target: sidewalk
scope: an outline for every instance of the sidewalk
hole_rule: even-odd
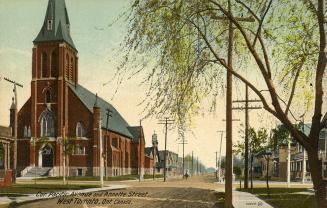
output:
[[[19,203],[33,201],[43,199],[49,199],[57,197],[55,196],[47,196],[39,197],[41,196],[36,196],[36,194],[27,194],[23,196],[14,197],[10,196],[11,197],[0,197],[0,205],[3,204],[8,204],[14,202]],[[123,189],[128,187],[130,186],[124,185],[112,185],[101,188],[95,188],[76,190],[69,190],[55,191],[58,193],[65,193],[66,195],[70,195],[72,192],[85,193],[102,191],[111,190],[116,190]]]
[[[233,190],[233,204],[234,208],[259,208],[257,207],[264,208],[273,208],[273,207],[265,202],[254,195],[250,193]]]

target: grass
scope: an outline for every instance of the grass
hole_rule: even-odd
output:
[[[253,194],[254,194],[274,207],[283,208],[300,208],[317,207],[315,201],[314,195],[298,194],[295,193],[300,192],[301,192],[309,190],[305,188],[270,188],[270,196],[267,195],[267,191],[266,188],[254,188],[253,190]],[[239,191],[252,192],[249,188],[248,190],[243,189],[236,189]]]
[[[34,194],[40,192],[60,191],[69,190],[77,190],[91,188],[96,188],[100,186],[94,185],[75,185],[71,184],[67,185],[61,184],[15,184],[9,187],[2,187],[0,190],[0,196],[6,195],[7,196],[17,196],[27,194]]]
[[[99,181],[100,179],[100,177],[92,176],[70,176],[65,178],[67,179],[65,180],[76,181]],[[104,176],[104,180],[109,181],[115,181],[130,180],[134,180],[138,179],[138,176],[136,175],[123,175],[125,176],[120,176],[108,177],[107,180]],[[45,177],[43,178],[39,178],[36,180],[63,180],[63,177]]]
[[[144,177],[144,179],[152,179],[153,177],[153,175],[151,174],[145,174]],[[155,174],[155,178],[163,178],[163,174]]]
[[[216,206],[213,207],[223,208],[224,207],[225,197],[225,193],[221,192],[220,192],[216,194],[217,201]]]
[[[137,175],[124,175],[122,176],[116,176],[112,177],[104,178],[104,180],[109,181],[117,181],[132,180],[136,180],[140,177]],[[74,181],[99,181],[100,179],[99,177],[91,176],[69,176],[71,177],[66,177],[67,180]],[[40,178],[36,180],[63,180],[63,178],[61,177],[46,177],[44,178]],[[153,175],[144,175],[144,179],[152,179],[153,177]],[[156,173],[155,178],[163,178],[163,175],[161,174],[157,174]]]

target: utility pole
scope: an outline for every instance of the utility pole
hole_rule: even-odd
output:
[[[108,163],[108,139],[110,142],[109,128],[108,130],[109,124],[109,118],[112,117],[112,112],[108,107],[106,110],[107,121],[106,119],[106,129],[105,146],[105,176],[107,181],[108,179],[107,169]]]
[[[234,107],[231,109],[236,110],[245,110],[245,151],[244,158],[245,156],[244,181],[244,188],[246,189],[248,188],[249,170],[248,166],[249,162],[249,140],[248,136],[249,124],[249,110],[252,109],[262,109],[262,107],[260,106],[249,106],[249,102],[254,102],[252,103],[261,102],[261,100],[249,100],[248,90],[248,86],[246,83],[245,88],[245,100],[236,100],[232,102],[235,103],[245,103],[245,106],[243,107]]]
[[[164,124],[165,126],[165,143],[164,158],[164,182],[166,182],[166,165],[167,149],[167,138],[168,126],[169,124],[173,124],[174,120],[172,120],[167,117],[166,116],[164,120],[159,120],[159,123],[157,124]]]
[[[142,127],[142,120],[140,120],[140,131],[139,146],[139,182],[141,182],[141,179],[142,175],[141,177],[142,171],[141,172],[142,165],[142,163],[141,165],[142,161],[141,149],[142,147],[141,143]]]
[[[153,180],[155,180],[155,175],[156,161],[155,159],[158,153],[157,152],[158,146],[157,133],[156,135],[155,130],[153,135],[152,136],[153,155],[153,161],[154,159],[153,166]]]
[[[218,163],[217,158],[218,160],[217,155],[218,152],[216,150],[215,154],[216,158],[216,162],[215,165],[216,169],[215,176],[217,180],[218,178]]]
[[[232,145],[233,145],[232,138],[232,73],[233,67],[232,69],[233,41],[233,24],[231,20],[227,17],[223,16],[221,17],[217,16],[212,18],[219,20],[228,20],[228,57],[227,64],[228,68],[227,73],[227,81],[226,86],[227,84],[226,97],[226,149],[226,153],[225,188],[225,208],[232,208],[232,183],[233,169],[232,165],[233,161]],[[239,21],[248,22],[253,22],[255,21],[252,17],[248,18],[238,17],[233,17]],[[232,14],[231,9],[231,4],[230,0],[228,0],[228,10],[229,14]]]
[[[104,186],[103,175],[103,150],[102,139],[103,141],[102,135],[101,124],[101,120],[100,118],[98,130],[99,132],[99,142],[100,150],[99,148],[100,164],[100,184],[102,188]]]
[[[183,131],[182,136],[182,142],[178,144],[182,144],[182,156],[183,154],[182,159],[182,171],[183,177],[184,179],[185,165],[185,154],[184,156],[185,150],[185,144],[188,144],[186,140],[185,141],[184,133]]]
[[[17,136],[17,131],[18,125],[17,127],[18,121],[18,103],[17,88],[16,86],[23,88],[23,85],[18,83],[17,82],[7,78],[8,77],[4,77],[4,80],[13,84],[14,86],[13,90],[14,94],[15,102],[15,109],[14,120],[15,118],[14,125],[14,159],[13,178],[13,182],[16,183],[17,169]]]
[[[197,172],[196,170],[197,174],[198,175],[199,170],[199,166],[198,157],[197,155]]]
[[[290,138],[287,139],[288,145],[288,151],[287,166],[287,187],[290,188],[290,169],[291,153],[291,149]]]
[[[191,173],[193,177],[194,169],[193,170],[194,165],[193,167],[194,163],[193,150],[192,152],[192,164],[191,162],[192,166],[192,172]]]
[[[219,151],[219,158],[217,168],[218,166],[217,172],[218,170],[218,180],[220,183],[221,179],[221,174],[220,176],[221,172],[221,166],[220,168],[221,164],[221,155],[222,145],[223,133],[226,131],[221,130],[216,132],[221,133],[221,135],[219,147],[220,148]]]

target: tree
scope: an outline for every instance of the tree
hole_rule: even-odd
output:
[[[318,159],[318,148],[319,132],[323,128],[322,115],[323,94],[324,90],[323,83],[327,59],[324,51],[326,46],[324,0],[303,0],[299,1],[285,0],[278,1],[266,0],[251,0],[247,1],[235,0],[196,0],[192,1],[172,0],[134,0],[127,14],[128,32],[123,45],[126,53],[124,60],[118,69],[118,75],[129,73],[133,75],[140,71],[148,72],[144,81],[149,87],[146,104],[149,114],[159,115],[168,113],[177,118],[176,120],[190,123],[192,116],[196,114],[204,98],[213,97],[212,107],[215,107],[215,99],[222,89],[221,74],[227,71],[231,72],[235,78],[247,85],[262,101],[264,109],[280,121],[288,130],[295,140],[301,144],[307,151],[318,207],[327,207],[325,184],[321,176],[322,166]],[[227,24],[225,20],[229,20],[233,23],[235,37],[234,44],[238,62],[232,68],[228,66],[225,55],[227,46],[226,37]],[[312,127],[308,136],[297,129],[294,125],[300,118],[299,112],[293,111],[300,106],[306,111],[310,110]],[[267,89],[259,89],[255,81],[242,70],[250,64],[254,71],[262,81]],[[244,23],[239,21],[238,16],[248,17],[254,19],[254,23]],[[230,11],[226,5],[231,5]]]
[[[63,183],[66,184],[66,163],[68,167],[68,171],[67,175],[69,176],[69,156],[73,153],[75,146],[75,141],[74,143],[75,138],[71,137],[67,137],[63,139],[63,161],[64,165],[63,174]],[[67,183],[68,185],[68,180]]]
[[[249,141],[250,161],[250,173],[251,187],[251,191],[253,191],[253,174],[252,170],[253,164],[253,159],[255,155],[266,150],[267,149],[272,147],[273,143],[272,143],[267,139],[269,138],[268,134],[268,130],[264,128],[261,128],[256,131],[254,128],[250,127],[249,130]],[[235,153],[244,157],[245,149],[245,145],[243,141],[239,141],[234,146],[234,151]]]

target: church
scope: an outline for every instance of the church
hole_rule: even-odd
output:
[[[20,176],[62,176],[63,174],[73,176],[99,176],[100,156],[104,159],[105,176],[114,176],[132,174],[144,174],[144,150],[145,140],[142,126],[130,126],[115,107],[81,85],[78,79],[79,72],[78,67],[78,52],[70,33],[70,23],[66,6],[65,0],[49,0],[44,21],[41,30],[33,41],[32,58],[32,65],[31,96],[18,112],[17,131],[17,171]],[[15,125],[13,112],[11,111],[11,126]],[[100,155],[100,138],[102,142],[103,155]]]

